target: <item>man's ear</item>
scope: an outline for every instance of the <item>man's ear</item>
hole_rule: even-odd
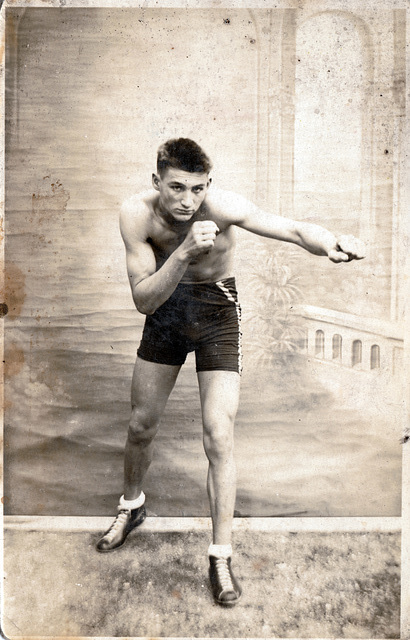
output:
[[[154,189],[158,191],[159,191],[160,184],[160,180],[158,176],[154,173],[152,175],[152,184]]]
[[[212,178],[210,177],[208,178],[208,182],[207,186],[208,188],[210,187],[212,182]]]

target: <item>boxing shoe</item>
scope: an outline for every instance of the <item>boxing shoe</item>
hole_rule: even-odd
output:
[[[97,543],[96,547],[99,552],[106,552],[111,551],[123,545],[129,533],[146,519],[146,514],[145,505],[142,505],[141,507],[131,510],[118,505],[118,513],[110,527],[104,534]]]
[[[242,593],[241,587],[233,574],[231,566],[231,558],[221,558],[210,555],[209,558],[210,563],[209,570],[209,575],[213,596],[216,602],[222,606],[233,607],[238,603],[241,597]]]

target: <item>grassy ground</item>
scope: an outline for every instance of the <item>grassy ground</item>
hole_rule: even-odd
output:
[[[207,532],[153,533],[142,529],[132,533],[125,547],[110,554],[98,554],[93,547],[99,534],[88,532],[71,532],[5,531],[5,578],[3,630],[9,638],[26,636],[159,636],[190,637],[375,638],[398,638],[400,586],[399,568],[400,538],[397,533],[294,533],[238,531],[235,535],[234,567],[244,589],[242,601],[233,609],[225,610],[213,603],[208,584],[206,550],[209,542]]]

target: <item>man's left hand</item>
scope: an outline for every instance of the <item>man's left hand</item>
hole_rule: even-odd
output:
[[[360,260],[365,258],[365,246],[363,242],[357,238],[351,235],[344,235],[339,237],[334,248],[331,249],[328,254],[328,258],[334,263],[347,262],[354,260]]]

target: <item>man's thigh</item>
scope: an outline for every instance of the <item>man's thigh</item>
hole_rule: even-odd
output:
[[[150,362],[141,358],[137,357],[132,380],[131,401],[133,408],[146,408],[151,413],[162,414],[169,396],[173,388],[180,370],[180,366],[167,365]]]
[[[212,371],[200,371],[197,373],[199,386],[202,412],[204,423],[213,423],[216,421],[229,419],[231,422],[235,418],[239,403],[240,383],[240,376],[237,372],[220,370]]]

